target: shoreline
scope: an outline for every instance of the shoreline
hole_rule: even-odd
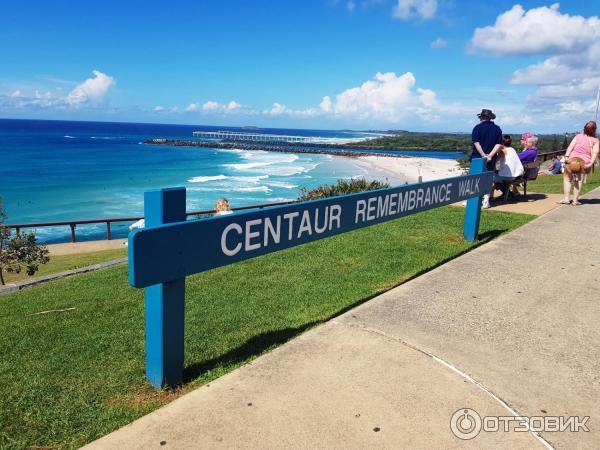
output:
[[[462,171],[459,166],[458,161],[449,159],[430,158],[422,157],[393,157],[373,155],[352,158],[355,164],[365,171],[367,176],[379,181],[386,181],[392,185],[396,185],[408,183],[415,183],[419,181],[419,176],[421,176],[423,181],[428,181],[461,175]]]

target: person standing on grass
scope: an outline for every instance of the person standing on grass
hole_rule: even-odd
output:
[[[596,135],[597,126],[595,121],[589,121],[585,126],[582,133],[576,135],[571,142],[565,153],[565,169],[563,179],[564,198],[558,203],[565,204],[569,204],[570,200],[571,190],[573,193],[572,205],[580,205],[579,198],[581,191],[584,175],[589,173],[598,156],[599,150],[599,141]],[[583,173],[578,176],[574,176],[573,172],[567,169],[569,163],[578,158],[583,161]]]
[[[490,109],[482,109],[481,113],[477,115],[481,122],[473,128],[472,133],[473,151],[472,149],[471,159],[476,158],[485,158],[487,162],[487,171],[494,171],[498,152],[502,146],[502,141],[503,137],[501,128],[492,121],[497,117]],[[483,195],[482,208],[489,208],[489,203],[490,193]]]

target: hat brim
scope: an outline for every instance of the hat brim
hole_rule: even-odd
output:
[[[489,114],[477,114],[478,118],[487,118],[492,119],[492,120],[496,118],[496,115],[493,113]]]

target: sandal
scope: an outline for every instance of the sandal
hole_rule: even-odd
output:
[[[572,204],[573,206],[577,206],[582,205],[582,203],[578,201],[573,201]]]
[[[560,201],[555,202],[558,204],[561,204],[566,205],[571,204],[571,201],[565,200],[564,199]]]

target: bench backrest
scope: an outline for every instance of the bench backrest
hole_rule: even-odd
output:
[[[540,163],[538,162],[533,162],[525,165],[524,169],[525,169],[523,176],[524,179],[529,180],[536,180],[539,172]]]

